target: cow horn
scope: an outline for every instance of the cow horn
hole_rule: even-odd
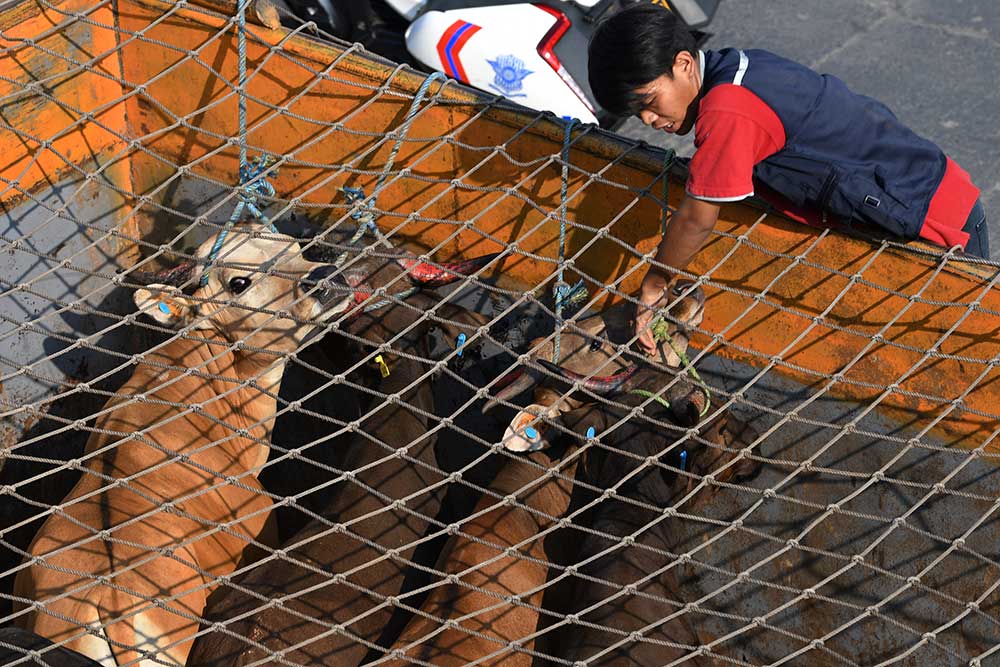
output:
[[[453,283],[481,269],[498,257],[501,253],[494,253],[471,259],[457,262],[434,264],[414,258],[399,258],[395,261],[406,271],[413,282],[421,286],[431,288],[439,287]]]
[[[193,277],[195,269],[198,264],[194,261],[186,261],[176,266],[157,271],[132,271],[127,274],[130,281],[141,285],[162,284],[173,286],[181,286],[187,283]]]
[[[578,383],[584,388],[598,395],[609,395],[619,392],[628,380],[632,378],[639,369],[639,365],[631,365],[624,370],[616,374],[608,376],[598,376],[588,377],[557,365],[545,360],[539,360],[539,363],[552,372],[571,382]]]
[[[494,388],[499,390],[482,408],[482,414],[487,413],[504,401],[510,402],[514,397],[538,384],[542,379],[541,373],[532,369],[517,369],[499,380]]]

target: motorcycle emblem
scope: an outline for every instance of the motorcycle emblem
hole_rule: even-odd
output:
[[[493,60],[486,61],[492,66],[496,76],[489,87],[509,97],[526,97],[525,93],[518,93],[522,88],[523,80],[534,72],[525,68],[525,62],[513,55],[502,55]]]

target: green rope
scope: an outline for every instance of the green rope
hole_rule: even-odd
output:
[[[641,389],[632,389],[627,393],[634,395],[640,396],[648,399],[652,399],[664,407],[668,409],[671,407],[669,402],[661,396],[650,391]]]
[[[669,333],[666,332],[667,327],[665,319],[660,315],[653,323],[652,328],[654,339],[659,342],[665,342],[678,357],[686,373],[692,376],[706,397],[706,403],[704,408],[699,416],[704,417],[710,408],[711,404],[711,392],[709,387],[700,376],[697,370],[691,362],[686,353],[676,348]],[[669,408],[669,403],[663,401],[662,404]],[[665,363],[661,349],[661,360]]]

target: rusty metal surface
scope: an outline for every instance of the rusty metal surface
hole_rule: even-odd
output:
[[[793,411],[801,418],[780,424],[759,446],[764,471],[746,487],[721,490],[711,503],[700,503],[698,512],[689,516],[685,510],[699,502],[696,495],[667,522],[678,541],[675,554],[689,554],[688,560],[674,564],[684,602],[693,602],[691,617],[703,640],[718,640],[714,652],[755,665],[783,663],[791,666],[875,665],[895,657],[902,667],[967,665],[970,658],[1000,642],[1000,601],[994,587],[1000,576],[996,545],[1000,537],[995,500],[1000,491],[1000,470],[992,460],[970,459],[967,450],[940,448],[929,438],[909,448],[890,438],[911,438],[913,431],[874,413],[859,419],[867,405],[830,396],[804,406],[811,389],[771,374],[766,382],[747,391],[747,399],[767,409],[747,414],[762,433]],[[712,385],[732,390],[744,384],[756,369],[716,356],[701,367]],[[811,641],[826,637],[822,645],[806,651]],[[857,431],[844,431],[842,426],[855,420]],[[937,483],[959,470],[947,483]]]

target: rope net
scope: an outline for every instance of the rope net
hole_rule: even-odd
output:
[[[997,334],[997,267],[958,252],[797,226],[758,206],[731,205],[690,271],[670,285],[654,326],[660,357],[638,355],[631,325],[635,292],[682,189],[683,166],[661,151],[481,94],[346,45],[318,41],[309,25],[273,31],[253,23],[245,2],[34,1],[0,7],[3,271],[0,275],[0,408],[3,412],[0,649],[8,664],[197,665],[977,665],[998,664]]]

